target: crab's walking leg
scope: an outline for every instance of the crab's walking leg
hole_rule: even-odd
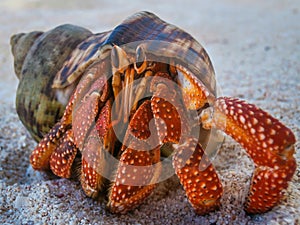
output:
[[[296,169],[296,162],[293,156],[294,150],[295,137],[290,129],[286,127],[276,119],[254,105],[245,102],[241,100],[225,97],[221,97],[216,100],[214,104],[213,115],[211,121],[204,111],[202,118],[204,126],[215,126],[231,136],[244,147],[254,162],[256,166],[252,179],[248,199],[244,207],[248,213],[261,213],[267,211],[277,204],[281,200],[282,191],[287,188],[288,184],[292,177]]]
[[[73,105],[73,100],[71,97],[70,101],[67,106],[62,118],[60,122],[59,122],[49,131],[39,143],[36,147],[31,154],[30,158],[30,162],[33,168],[37,170],[48,170],[50,167],[50,158],[52,154],[55,150],[60,144],[60,139],[63,138],[64,134],[70,129],[71,121],[71,113]]]
[[[105,169],[106,164],[105,155],[105,151],[111,151],[112,145],[107,142],[114,142],[114,140],[110,140],[111,136],[110,127],[111,103],[108,99],[103,107],[100,99],[101,95],[96,91],[84,97],[78,105],[76,111],[76,115],[73,119],[73,129],[75,141],[82,151],[82,157],[81,176],[80,178],[81,184],[86,195],[91,197],[96,198],[103,185]]]
[[[109,197],[108,207],[111,212],[115,213],[119,213],[123,214],[131,210],[143,202],[143,200],[151,194],[156,185],[161,170],[160,159],[160,150],[158,146],[156,149],[150,150],[145,150],[145,146],[131,144],[125,151],[122,155],[120,160],[120,164],[117,171],[116,179],[111,189]]]
[[[186,142],[180,145],[174,145],[175,151],[173,158],[173,164],[176,173],[180,180],[180,181],[184,188],[187,196],[190,202],[195,210],[197,214],[203,215],[218,208],[220,204],[220,199],[223,192],[222,185],[214,168],[209,159],[200,145],[197,139],[193,138],[188,138]]]
[[[197,213],[203,215],[215,209],[219,206],[221,196],[223,191],[221,183],[211,163],[198,142],[198,135],[193,134],[189,125],[188,115],[183,110],[184,108],[178,100],[178,93],[172,94],[171,90],[175,89],[164,79],[159,79],[159,77],[165,77],[164,74],[157,74],[151,85],[155,84],[155,93],[152,99],[152,110],[156,121],[156,125],[158,132],[159,140],[165,143],[177,143],[173,145],[174,150],[173,161],[173,166],[178,177],[186,192],[187,197]],[[164,123],[160,123],[163,119]]]
[[[86,195],[93,198],[97,197],[103,185],[105,178],[103,177],[104,171],[106,165],[104,151],[105,151],[104,146],[99,137],[95,129],[93,129],[87,138],[84,145],[82,153],[82,159],[81,174],[80,181],[83,189]]]
[[[64,136],[60,139],[59,144],[51,155],[50,160],[50,167],[52,172],[56,175],[60,177],[66,178],[70,178],[72,174],[72,165],[78,151],[78,150],[75,144],[74,145],[72,129],[70,129],[63,135]]]
[[[164,74],[158,73],[152,83],[155,87],[155,93],[152,102],[152,109],[156,122],[158,132],[159,140],[165,143],[176,143],[173,145],[174,151],[173,162],[173,166],[178,177],[186,192],[187,197],[197,213],[202,215],[215,209],[219,206],[222,193],[222,186],[218,177],[211,163],[198,142],[198,136],[192,133],[189,118],[183,107],[182,103],[178,101],[178,93],[172,94],[171,90],[175,89],[164,79],[158,79],[161,78],[165,78]],[[195,100],[194,104],[199,104]],[[160,123],[163,119],[164,123]]]
[[[155,186],[161,171],[160,158],[160,146],[151,146],[145,141],[149,139],[151,134],[149,124],[153,117],[151,110],[150,101],[148,100],[141,105],[131,120],[127,132],[125,149],[121,156],[119,165],[116,174],[115,180],[110,190],[108,207],[111,212],[118,213],[125,213],[140,204],[146,197],[150,195]]]

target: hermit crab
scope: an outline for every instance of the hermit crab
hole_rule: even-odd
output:
[[[222,194],[222,186],[211,161],[211,156],[215,154],[223,138],[220,131],[229,135],[242,145],[254,162],[255,167],[245,208],[248,213],[263,213],[278,204],[296,169],[296,162],[293,156],[295,139],[290,129],[261,109],[242,100],[229,97],[218,97],[213,66],[205,50],[192,36],[175,26],[165,22],[150,12],[140,12],[129,17],[111,31],[95,34],[83,28],[72,25],[63,25],[46,32],[23,33],[12,36],[11,42],[15,63],[15,71],[20,81],[17,92],[16,106],[18,115],[25,126],[39,143],[30,156],[30,161],[33,168],[39,170],[50,170],[59,177],[69,178],[77,175],[86,195],[96,199],[103,192],[107,193],[107,206],[110,211],[116,213],[125,213],[141,204],[144,199],[151,194],[157,183],[167,178],[167,163],[171,162],[175,172],[184,188],[189,201],[197,213],[202,215],[218,208]]]

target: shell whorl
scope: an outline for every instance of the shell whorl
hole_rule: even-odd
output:
[[[141,41],[154,41],[153,44],[146,46],[147,50],[146,51],[155,55],[160,55],[172,58],[177,61],[177,63],[190,69],[203,83],[211,93],[216,94],[216,86],[214,70],[209,57],[204,48],[188,33],[174,25],[168,23],[158,17],[152,13],[144,11],[135,14],[125,20],[113,30],[105,43],[121,45],[131,42]]]
[[[17,91],[16,100],[16,107],[19,117],[24,125],[30,132],[34,139],[39,140],[57,121],[61,116],[64,110],[65,105],[58,101],[55,95],[55,91],[51,87],[55,76],[74,48],[81,42],[93,34],[89,31],[80,27],[72,25],[62,25],[44,33],[34,32],[27,34],[16,35],[11,38],[12,46],[12,50],[15,57],[15,69],[20,80]]]
[[[21,79],[21,70],[26,56],[32,46],[38,37],[44,33],[39,31],[33,31],[35,32],[25,33],[21,33],[13,35],[10,40],[11,48],[12,53],[14,58],[14,66],[15,72],[18,78]]]

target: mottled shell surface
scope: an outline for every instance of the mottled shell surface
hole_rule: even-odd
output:
[[[208,55],[203,47],[191,35],[177,27],[162,20],[154,14],[147,12],[139,12],[126,19],[119,25],[115,27],[112,31],[96,34],[80,44],[76,50],[72,54],[71,58],[63,66],[54,81],[55,87],[60,88],[66,87],[79,77],[86,68],[87,66],[91,64],[99,58],[99,53],[101,53],[101,49],[108,45],[116,45],[120,46],[136,42],[141,43],[144,41],[153,41],[152,44],[147,44],[144,46],[147,53],[153,54],[154,57],[164,56],[174,59],[177,63],[190,69],[203,83],[211,93],[216,94],[216,84],[214,70]]]
[[[174,62],[187,68],[195,74],[203,83],[212,94],[216,96],[216,85],[214,71],[210,60],[204,48],[189,34],[175,26],[168,23],[162,20],[153,14],[148,12],[140,12],[133,15],[125,20],[111,31],[95,34],[83,28],[71,25],[63,25],[53,29],[45,33],[39,32],[34,32],[27,34],[21,34],[13,36],[11,40],[13,54],[15,57],[15,69],[20,81],[17,93],[16,106],[19,117],[35,139],[38,140],[59,120],[69,97],[78,82],[84,71],[101,57],[102,50],[109,46],[117,45],[120,46],[134,42],[155,41],[149,44],[147,42],[144,47],[147,53],[155,60],[156,57],[162,57],[171,58]],[[23,53],[18,56],[19,52]]]
[[[34,139],[38,140],[53,127],[62,115],[65,105],[58,101],[56,97],[55,92],[52,88],[53,80],[55,76],[72,51],[75,49],[78,44],[93,34],[85,29],[77,26],[69,25],[63,25],[44,33],[42,32],[34,32],[27,34],[20,34],[14,35],[11,39],[12,51],[15,58],[15,71],[20,80],[19,83],[16,96],[16,106],[17,112],[22,122],[30,132]]]

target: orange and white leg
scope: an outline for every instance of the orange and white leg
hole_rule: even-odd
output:
[[[73,134],[71,129],[69,129],[63,136],[60,140],[58,145],[55,149],[50,158],[50,167],[52,172],[56,175],[63,178],[70,178],[72,174],[72,165],[78,151],[78,150],[73,140]]]
[[[96,198],[102,189],[106,176],[109,165],[106,159],[106,154],[110,154],[113,150],[115,141],[111,126],[110,125],[111,107],[111,103],[109,99],[105,104],[100,110],[98,119],[94,123],[89,126],[83,141],[81,175],[80,179],[82,187],[86,195],[93,198]],[[98,105],[94,104],[95,109],[93,111],[98,111]]]
[[[156,184],[161,172],[160,157],[160,148],[158,147],[152,150],[145,150],[145,146],[140,145],[130,144],[130,146],[125,150],[120,159],[120,163],[117,170],[116,177],[111,189],[109,196],[109,201],[107,206],[110,211],[114,213],[119,213],[123,214],[133,209],[142,203],[152,192],[156,186]]]
[[[66,171],[70,170],[71,165],[69,165],[76,154],[77,150],[74,143],[80,148],[85,137],[85,132],[82,132],[84,128],[88,129],[87,126],[90,126],[91,121],[95,118],[87,117],[83,118],[79,116],[73,117],[74,110],[77,115],[85,113],[85,111],[91,110],[92,104],[85,108],[82,104],[77,104],[86,99],[82,97],[88,92],[89,88],[93,90],[95,85],[98,87],[103,87],[104,91],[107,95],[105,78],[99,79],[93,83],[92,82],[94,77],[93,73],[89,73],[81,82],[77,90],[76,97],[72,95],[61,119],[43,138],[32,152],[30,158],[30,162],[33,168],[37,170],[46,170],[50,168],[54,170],[53,172],[59,176],[68,177],[71,173]],[[94,100],[98,101],[102,96],[94,92],[93,92],[88,99],[89,101]],[[59,168],[63,165],[57,165],[64,161],[61,157],[67,157],[69,162],[65,169]],[[73,125],[77,126],[80,122],[81,124],[80,129],[73,129]],[[64,172],[59,172],[59,170],[64,170]],[[70,128],[73,131],[70,133]],[[77,121],[76,119],[82,119]],[[51,160],[51,166],[49,165]]]
[[[177,96],[173,94],[170,90],[174,90],[165,79],[160,81],[159,76],[157,80],[153,80],[152,84],[157,86],[152,90],[156,90],[151,104],[153,113],[156,121],[156,125],[158,132],[159,140],[163,143],[173,143],[174,152],[173,159],[173,166],[178,177],[185,190],[187,197],[197,213],[203,215],[217,208],[218,208],[223,190],[219,179],[213,167],[201,146],[198,142],[198,138],[192,136],[190,131],[191,127],[188,125],[186,112],[185,114],[183,110],[184,108],[180,103]],[[163,74],[160,75],[164,78]]]
[[[252,179],[248,198],[245,204],[245,210],[249,213],[262,213],[268,211],[280,201],[282,195],[282,191],[287,188],[288,184],[292,177],[296,169],[296,162],[293,156],[294,150],[295,137],[291,130],[267,113],[254,105],[238,99],[223,97],[216,99],[213,109],[209,109],[202,114],[202,124],[208,128],[212,126],[222,130],[227,134],[231,136],[246,149],[247,152],[253,160],[256,167]]]
[[[99,138],[97,132],[94,128],[93,130],[86,140],[82,152],[82,159],[81,172],[80,181],[83,189],[86,195],[93,198],[97,197],[103,186],[103,183],[105,179],[102,175],[106,165],[103,144]]]
[[[222,185],[214,168],[201,146],[196,138],[191,138],[186,140],[186,142],[180,145],[174,145],[175,151],[173,158],[173,166],[178,177],[180,181],[183,186],[189,201],[197,214],[202,215],[206,214],[218,208],[220,204],[220,199],[222,195],[223,191]]]
[[[110,125],[111,111],[111,103],[109,99],[99,111],[99,109],[97,94],[89,95],[90,101],[86,97],[87,102],[80,108],[78,108],[78,118],[74,119],[74,129],[79,131],[75,133],[78,135],[77,140],[83,148],[81,148],[82,158],[81,175],[80,179],[82,187],[87,196],[94,198],[96,198],[101,190],[102,189],[105,178],[107,164],[105,154],[112,151],[114,140]],[[99,114],[96,122],[95,120],[98,114]],[[84,118],[80,118],[81,114]]]
[[[160,158],[160,146],[150,146],[147,141],[151,135],[149,124],[153,117],[149,100],[146,100],[139,108],[133,116],[130,122],[125,138],[126,145],[123,145],[123,149],[119,164],[116,173],[115,179],[110,190],[109,199],[107,206],[110,211],[114,213],[119,213],[123,214],[139,205],[144,199],[150,195],[155,187],[161,171]]]
[[[70,124],[72,113],[71,113],[73,105],[73,100],[72,97],[70,101],[68,104],[61,120],[61,121],[56,124],[44,137],[35,148],[31,154],[30,158],[30,162],[32,166],[35,170],[46,170],[50,169],[50,158],[51,156],[63,141],[60,139],[66,139],[68,135],[66,137],[65,135],[70,128]]]

